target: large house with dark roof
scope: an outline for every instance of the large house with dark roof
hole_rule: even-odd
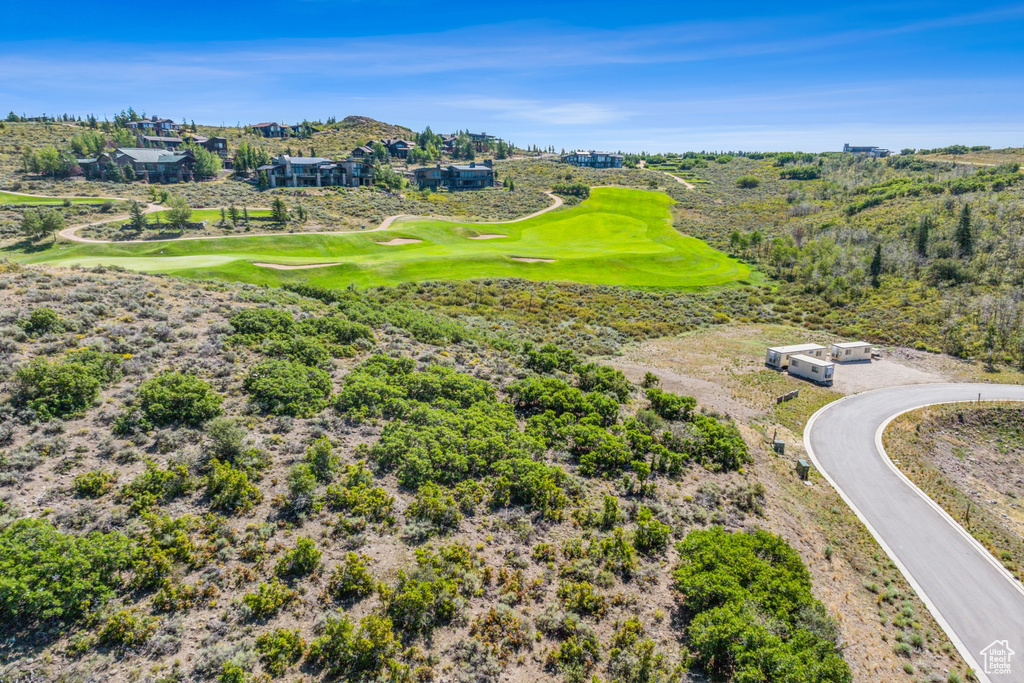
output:
[[[170,134],[176,134],[179,129],[179,125],[170,119],[160,118],[156,116],[148,118],[144,118],[138,121],[130,121],[125,125],[130,131],[140,134],[159,136],[166,136]]]
[[[190,150],[174,151],[157,148],[117,148],[111,152],[100,154],[96,159],[78,159],[77,162],[85,176],[89,178],[105,180],[111,167],[116,166],[121,168],[130,167],[136,179],[149,182],[170,183],[184,182],[194,179],[193,170],[195,159]]]
[[[451,190],[482,189],[494,186],[494,171],[490,160],[486,160],[481,164],[471,163],[458,165],[424,167],[415,169],[414,173],[416,182],[421,189],[435,189],[446,188]]]
[[[580,167],[599,168],[621,168],[623,165],[623,155],[614,153],[594,151],[587,152],[575,152],[561,156],[561,162]]]
[[[284,124],[280,124],[276,122],[261,122],[248,127],[252,129],[266,138],[286,138],[291,136],[293,131],[292,127]]]
[[[887,157],[891,153],[888,149],[871,146],[852,146],[848,143],[844,143],[843,153],[850,153],[858,155],[865,156],[872,158],[882,158]]]
[[[265,173],[271,187],[309,187],[342,186],[356,187],[373,183],[373,167],[350,158],[344,161],[335,161],[321,157],[296,157],[280,154],[269,164],[259,167],[256,171]]]

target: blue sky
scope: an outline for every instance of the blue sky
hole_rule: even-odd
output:
[[[468,128],[500,135],[519,144],[631,151],[837,149],[845,142],[901,148],[953,144],[1024,145],[1024,4],[929,2],[846,3],[650,2],[473,2],[415,3],[396,0],[314,0],[232,3],[180,1],[166,5],[116,1],[87,3],[52,0],[45,4],[7,3],[0,26],[0,109],[26,113],[113,114],[129,105],[150,114],[228,125],[269,120],[292,121],[358,114],[419,129],[427,125],[440,132]]]

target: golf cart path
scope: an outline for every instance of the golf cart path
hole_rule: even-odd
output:
[[[80,237],[77,232],[83,228],[124,220],[127,216],[113,216],[102,220],[69,227],[59,232],[59,236],[72,242],[102,244],[122,244],[223,239],[252,237],[279,236],[281,233],[240,234],[182,237],[146,240],[111,240]],[[431,217],[401,214],[386,217],[377,227],[368,230],[328,231],[293,233],[299,235],[340,235],[363,234],[387,230],[397,219],[431,219]],[[563,205],[563,200],[551,192],[544,192],[554,201],[551,205],[528,215],[511,220],[499,221],[468,222],[468,224],[495,225],[515,223],[525,221],[556,209]],[[167,208],[150,203],[144,212],[149,213]]]
[[[810,418],[804,433],[805,447],[815,466],[847,502],[903,574],[982,683],[1024,683],[1024,588],[982,545],[894,466],[881,444],[885,427],[900,414],[933,404],[978,401],[1024,401],[1024,386],[968,383],[907,385],[847,396],[822,408]],[[1015,653],[1009,673],[987,675],[983,650],[997,641],[1005,641]]]

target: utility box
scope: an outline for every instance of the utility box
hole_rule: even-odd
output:
[[[775,439],[772,446],[774,451],[778,454],[783,455],[785,454],[785,442],[782,440]]]
[[[807,480],[809,473],[810,468],[810,464],[806,460],[802,459],[798,459],[796,468],[798,475],[801,480]]]

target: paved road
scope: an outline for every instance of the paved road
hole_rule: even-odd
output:
[[[1024,386],[981,384],[930,384],[884,389],[850,396],[827,406],[812,417],[805,431],[805,444],[816,466],[847,501],[902,572],[983,683],[1024,683],[1024,589],[979,543],[895,469],[881,447],[881,429],[898,414],[930,404],[978,400],[1024,400]],[[982,650],[996,640],[1006,640],[1016,654],[1010,659],[1011,673],[985,675]]]

